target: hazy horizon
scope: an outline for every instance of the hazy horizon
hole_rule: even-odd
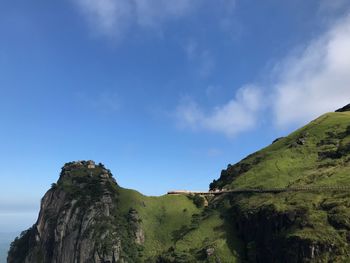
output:
[[[0,232],[0,263],[6,263],[7,253],[10,246],[10,243],[21,233],[18,231],[14,231],[16,232]]]

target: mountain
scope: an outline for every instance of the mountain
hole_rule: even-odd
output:
[[[11,249],[8,256],[8,262],[63,262],[158,262],[197,262],[198,257],[204,260],[211,256],[215,258],[218,253],[223,260],[235,259],[238,252],[226,241],[231,230],[220,215],[220,211],[212,210],[203,206],[205,200],[200,197],[188,197],[181,195],[167,195],[159,197],[147,197],[135,191],[122,188],[116,183],[110,171],[101,164],[96,165],[91,161],[80,161],[65,164],[58,180],[45,195],[41,202],[41,208],[38,220],[29,230],[25,231],[11,245]],[[215,251],[210,250],[215,246]],[[207,254],[207,250],[212,253]]]
[[[58,180],[45,195],[42,200],[40,213],[37,222],[12,243],[8,258],[8,263],[25,262],[51,262],[55,263],[84,262],[220,262],[224,263],[239,262],[348,262],[350,257],[350,112],[345,107],[337,112],[327,113],[286,137],[277,139],[269,146],[251,155],[222,171],[220,177],[210,184],[210,189],[289,189],[311,187],[312,191],[295,191],[230,193],[206,196],[192,195],[168,195],[157,197],[147,197],[135,191],[122,188],[117,184],[110,171],[101,164],[96,165],[93,161],[72,162],[65,164]],[[349,190],[339,187],[349,186]]]
[[[266,189],[270,188],[313,187],[321,187],[319,192],[284,192],[275,194],[271,193],[230,196],[232,224],[236,227],[240,239],[244,241],[246,249],[246,255],[250,262],[350,262],[350,191],[321,190],[323,186],[333,187],[346,186],[350,187],[350,112],[342,110],[337,112],[325,114],[304,127],[284,138],[280,138],[271,145],[247,157],[237,164],[228,166],[226,170],[222,171],[220,178],[211,184],[211,188],[229,188],[233,189],[248,188],[259,188]]]

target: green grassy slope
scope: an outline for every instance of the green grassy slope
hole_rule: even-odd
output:
[[[281,139],[260,151],[249,156],[237,164],[229,167],[223,173],[220,179],[213,186],[232,188],[259,187],[283,187],[304,185],[328,185],[350,183],[350,177],[347,175],[350,170],[348,163],[350,159],[348,155],[350,142],[350,112],[344,112],[342,113],[329,113],[322,116],[309,124],[286,137]]]
[[[187,225],[190,223],[192,214],[200,212],[199,211],[190,199],[184,196],[172,196],[150,197],[145,196],[133,190],[120,188],[120,199],[121,211],[126,213],[131,208],[135,209],[139,214],[142,220],[142,228],[145,232],[145,248],[144,253],[146,257],[156,255],[172,245],[171,236],[172,238],[172,232],[178,229],[183,225]]]
[[[344,183],[350,183],[350,177],[345,175],[350,172],[350,166],[348,166],[349,157],[346,153],[339,158],[321,158],[322,153],[335,152],[339,149],[348,147],[350,142],[350,133],[347,129],[350,124],[350,112],[344,112],[342,113],[329,113],[322,116],[303,128],[280,140],[259,152],[255,158],[261,158],[261,162],[257,164],[243,176],[232,182],[231,187],[255,186],[266,187],[283,187],[303,185],[341,185]]]
[[[211,183],[211,188],[253,188],[260,187],[265,188],[307,186],[350,186],[350,112],[338,112],[336,113],[327,113],[286,137],[251,155],[234,165],[229,165],[227,170],[222,171],[220,179]],[[296,244],[313,244],[317,249],[310,254],[310,258],[315,257],[315,262],[326,262],[330,260],[334,262],[342,262],[350,257],[350,249],[348,241],[350,237],[350,192],[339,193],[328,191],[317,193],[289,193],[241,195],[234,197],[232,201],[237,216],[244,217],[248,223],[241,223],[247,228],[249,224],[260,223],[253,220],[265,220],[265,224],[271,223],[270,231],[277,233],[271,233],[270,239],[291,240],[298,240]],[[254,242],[261,237],[253,234],[250,241]],[[291,256],[295,256],[291,250]]]
[[[49,196],[60,196],[65,204],[58,213],[52,213],[52,208],[48,206],[42,207],[42,213],[47,214],[44,220],[50,221],[49,225],[55,228],[60,219],[59,215],[69,211],[79,211],[71,213],[76,215],[80,211],[95,211],[96,216],[89,220],[94,223],[80,236],[89,235],[89,239],[93,241],[98,249],[97,254],[108,253],[118,237],[120,241],[120,256],[128,262],[169,263],[212,262],[219,259],[223,262],[237,262],[239,257],[239,243],[232,228],[228,226],[225,215],[226,210],[222,207],[228,203],[222,202],[220,207],[216,209],[205,207],[204,198],[199,196],[167,195],[156,197],[142,195],[136,191],[120,187],[113,178],[111,173],[101,164],[89,167],[91,161],[68,162],[62,169],[59,180],[52,185]],[[13,243],[10,256],[19,262],[33,251],[40,251],[33,256],[35,261],[47,248],[33,239],[36,233],[35,228],[31,228],[17,240]],[[109,203],[108,210],[100,204],[104,202]],[[79,223],[74,223],[80,230]],[[207,250],[212,251],[208,256]],[[77,222],[84,221],[80,218]],[[105,216],[107,210],[109,216]],[[31,246],[22,245],[27,243]],[[82,219],[85,215],[81,213]]]
[[[242,250],[240,241],[236,237],[234,234],[234,231],[231,226],[224,222],[217,212],[215,212],[202,221],[201,221],[198,228],[188,234],[181,240],[177,242],[176,247],[179,251],[188,251],[188,248],[192,248],[196,251],[199,251],[204,248],[209,247],[213,247],[221,261],[222,262],[239,262],[240,254],[241,250]]]
[[[127,213],[131,207],[136,210],[142,219],[141,226],[145,233],[145,239],[143,255],[144,260],[167,252],[170,248],[174,250],[174,253],[198,253],[209,246],[214,247],[219,258],[224,260],[221,262],[237,262],[238,254],[233,245],[229,244],[232,238],[228,240],[227,234],[227,227],[223,218],[220,217],[218,212],[196,207],[191,199],[182,195],[166,195],[158,197],[153,197],[145,196],[133,190],[120,188],[119,192],[120,212]],[[194,224],[194,216],[199,220]],[[199,258],[193,259],[199,262]],[[176,232],[178,236],[176,239]]]

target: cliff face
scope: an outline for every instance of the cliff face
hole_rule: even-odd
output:
[[[262,207],[257,211],[253,211],[247,212],[247,210],[237,206],[233,208],[234,220],[239,236],[246,243],[246,259],[250,262],[256,262],[258,263],[271,262],[300,263],[305,262],[347,262],[349,248],[346,238],[342,239],[337,234],[326,229],[315,228],[308,220],[311,212],[306,210],[289,208],[288,210],[281,212],[272,205]],[[312,229],[308,235],[300,235],[297,231],[308,231],[308,227]],[[317,226],[327,228],[327,222],[324,222],[324,226]]]
[[[116,262],[125,259],[132,258],[135,251],[125,251],[125,247],[135,242],[139,244],[143,243],[142,231],[134,220],[135,216],[130,217],[134,225],[135,233],[128,229],[128,218],[121,217],[118,211],[118,188],[109,171],[101,165],[95,166],[92,161],[68,163],[63,167],[60,178],[45,195],[42,200],[40,213],[36,224],[29,230],[23,234],[22,238],[14,242],[8,256],[8,262],[50,262],[54,263],[85,262]]]

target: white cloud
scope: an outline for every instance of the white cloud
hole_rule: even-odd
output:
[[[223,105],[217,107],[208,112],[199,107],[194,101],[188,100],[182,103],[177,109],[177,116],[182,126],[198,130],[206,130],[223,133],[228,136],[232,136],[255,127],[261,110],[266,110],[272,113],[273,119],[270,121],[280,128],[301,125],[327,112],[333,111],[350,103],[350,15],[347,15],[332,25],[329,30],[293,52],[276,64],[268,74],[271,80],[271,84],[264,88],[264,94],[255,86],[247,85],[238,91],[234,99]],[[198,46],[190,42],[187,51],[190,58],[195,57],[198,53]]]
[[[134,0],[136,12],[136,15],[138,20],[138,24],[142,26],[158,26],[159,23],[169,19],[177,18],[185,15],[189,13],[196,4],[197,0],[178,0],[174,1],[164,0],[147,0],[149,1],[141,0]]]
[[[334,12],[347,10],[349,7],[349,1],[347,0],[331,0],[333,1],[325,0],[321,0],[319,3],[319,12],[324,15],[329,15],[329,14]]]
[[[145,28],[150,28],[158,27],[166,21],[178,18],[188,14],[197,4],[198,0],[177,0],[175,1],[163,0],[84,0],[73,0],[79,8],[97,30],[101,34],[119,38],[123,35],[128,28],[132,26],[137,26]]]
[[[214,2],[197,0],[71,0],[87,18],[92,26],[95,28],[97,33],[118,39],[123,37],[127,33],[130,28],[135,27],[145,29],[161,29],[166,22],[182,18],[186,16],[192,15],[202,7],[207,4],[211,10],[218,9],[221,17],[217,17],[218,22],[225,20],[229,21],[235,6],[235,0],[218,0]],[[219,15],[212,11],[211,15]]]
[[[126,0],[72,0],[75,1],[81,10],[86,16],[91,24],[96,27],[97,31],[102,34],[109,35],[113,35],[119,37],[124,30],[129,26],[130,20],[132,16],[133,11],[133,7],[131,2]]]
[[[181,127],[190,128],[196,130],[206,130],[225,134],[227,136],[232,137],[238,134],[238,133],[252,129],[257,124],[258,118],[258,113],[263,107],[261,90],[257,87],[252,85],[243,87],[237,91],[235,98],[223,105],[214,108],[210,111],[206,112],[199,107],[194,101],[188,99],[179,105],[176,112],[177,119]]]
[[[275,121],[279,127],[283,127],[293,124],[302,124],[326,112],[333,111],[340,107],[350,103],[350,16],[348,16],[339,21],[327,32],[320,37],[312,41],[302,50],[296,54],[293,54],[276,66],[277,78],[275,85],[272,89],[273,109],[275,116]]]

